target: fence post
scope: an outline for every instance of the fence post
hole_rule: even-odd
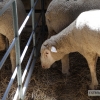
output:
[[[19,40],[18,27],[18,21],[17,8],[17,4],[16,0],[12,3],[13,10],[13,14],[14,26],[14,31],[15,35],[14,33],[16,41],[15,44],[16,58],[17,74],[18,86],[19,96],[19,100],[22,100],[23,98],[22,85],[22,74],[21,76],[22,72],[21,74],[21,68],[20,55],[20,44]]]
[[[41,4],[42,14],[42,34],[45,38],[44,37],[43,42],[46,38],[46,37],[45,34],[46,36],[45,31],[45,9],[44,11],[45,7],[44,9],[45,1],[43,0],[41,0]]]
[[[31,0],[31,8],[33,8],[33,11],[32,11],[32,32],[34,32],[34,28],[35,28],[35,6],[34,6],[34,0]],[[36,57],[37,56],[36,47],[35,46],[36,45],[36,34],[35,33],[33,34],[33,45],[36,48],[34,49],[34,57]],[[34,7],[34,8],[33,8]]]

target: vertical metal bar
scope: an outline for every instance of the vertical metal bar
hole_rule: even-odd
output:
[[[17,71],[17,75],[18,85],[19,99],[20,100],[24,99],[23,98],[22,84],[22,80],[21,69],[20,54],[20,45],[19,41],[18,28],[18,19],[17,15],[18,17],[17,12],[17,4],[16,0],[12,3],[13,10],[13,14],[14,24],[14,31],[15,35],[14,33],[16,39],[17,39],[15,44],[16,56],[16,66],[18,66]]]
[[[31,0],[31,8],[33,8],[34,6],[34,9],[32,13],[32,31],[34,31],[35,23],[35,9],[34,3],[35,5],[34,0]],[[37,45],[36,44],[36,37],[34,33],[33,35],[33,46]],[[34,55],[36,58],[36,47],[34,51]]]
[[[44,3],[45,3],[44,0],[41,0],[41,9],[42,9],[42,31],[44,33],[45,32],[45,12],[44,12],[45,10],[44,10]],[[43,35],[44,35],[44,34]]]

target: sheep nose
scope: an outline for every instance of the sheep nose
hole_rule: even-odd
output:
[[[45,66],[42,66],[42,68],[45,68]]]

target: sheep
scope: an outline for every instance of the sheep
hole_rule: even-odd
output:
[[[100,9],[100,0],[52,0],[49,5],[45,14],[47,27],[48,27],[48,38],[52,37],[51,36],[56,34],[60,32],[61,31],[75,20],[81,12],[93,9]],[[66,55],[65,57],[67,64],[68,68],[69,66],[69,55]],[[68,73],[66,74],[70,73],[66,70],[68,69],[63,69],[62,67],[62,73]]]
[[[0,51],[5,49],[6,47],[6,38],[5,40],[4,35],[7,39],[9,43],[9,45],[10,45],[14,37],[14,33],[13,22],[12,10],[12,6],[10,6],[6,11],[5,13],[4,11],[4,14],[0,16]],[[19,27],[20,27],[25,18],[26,14],[24,6],[21,0],[17,0],[17,4],[18,16],[18,21]],[[16,65],[16,61],[15,48],[13,47],[12,51],[11,49],[10,58],[12,66],[12,73],[14,70]],[[0,8],[4,8],[2,7],[8,2],[10,1],[8,0],[4,0],[0,2]]]
[[[64,29],[59,33],[53,36],[49,39],[45,40],[41,47],[41,55],[40,60],[41,58],[41,63],[42,67],[46,69],[51,67],[50,66],[56,61],[59,60],[61,60],[63,63],[62,67],[65,69],[67,69],[67,63],[64,58],[65,58],[66,54],[68,54],[72,52],[78,52],[83,55],[86,59],[89,67],[92,79],[92,81],[90,85],[90,89],[96,89],[98,85],[98,83],[96,73],[96,65],[97,59],[100,54],[100,21],[100,10],[96,9],[98,10],[92,10],[83,12],[78,16],[76,20],[72,22],[69,26]]]

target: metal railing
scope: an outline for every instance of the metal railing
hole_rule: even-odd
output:
[[[20,99],[18,100],[23,100],[25,96],[26,91],[28,87],[29,81],[31,77],[35,64],[36,63],[37,55],[39,52],[39,50],[43,40],[42,41],[41,34],[37,36],[39,37],[36,40],[35,31],[35,30],[41,17],[42,17],[42,31],[44,31],[45,18],[44,15],[44,0],[41,0],[41,4],[42,10],[40,11],[42,11],[39,16],[37,23],[35,23],[35,17],[34,19],[35,11],[34,12],[35,8],[35,7],[37,3],[39,0],[33,1],[35,0],[31,0],[31,9],[27,16],[26,17],[24,21],[18,31],[18,20],[16,0],[11,0],[6,4],[5,4],[3,8],[0,11],[0,16],[2,16],[2,15],[8,8],[12,3],[13,12],[14,28],[15,29],[14,32],[14,36],[15,36],[11,44],[5,54],[0,62],[0,70],[3,66],[3,65],[7,58],[10,52],[14,46],[15,44],[16,58],[16,67],[12,75],[9,83],[3,96],[2,100],[6,100],[9,92],[10,90],[14,80],[17,74],[17,78],[18,86],[16,90],[16,92],[14,96],[13,100],[17,100],[18,97]],[[20,55],[20,42],[19,37],[22,31],[30,17],[31,15],[32,17],[32,32],[22,53],[22,55]],[[25,69],[23,73],[23,74],[22,76],[21,68],[21,64],[24,58],[30,44],[32,39],[33,39],[33,50],[31,51],[29,59],[26,65]],[[25,79],[26,76],[26,78],[26,80],[23,87],[22,86],[23,83]],[[26,75],[27,73],[28,73],[27,78]],[[29,73],[28,70],[28,68],[29,69]],[[37,44],[38,41],[38,46]],[[30,70],[29,68],[30,67]]]

